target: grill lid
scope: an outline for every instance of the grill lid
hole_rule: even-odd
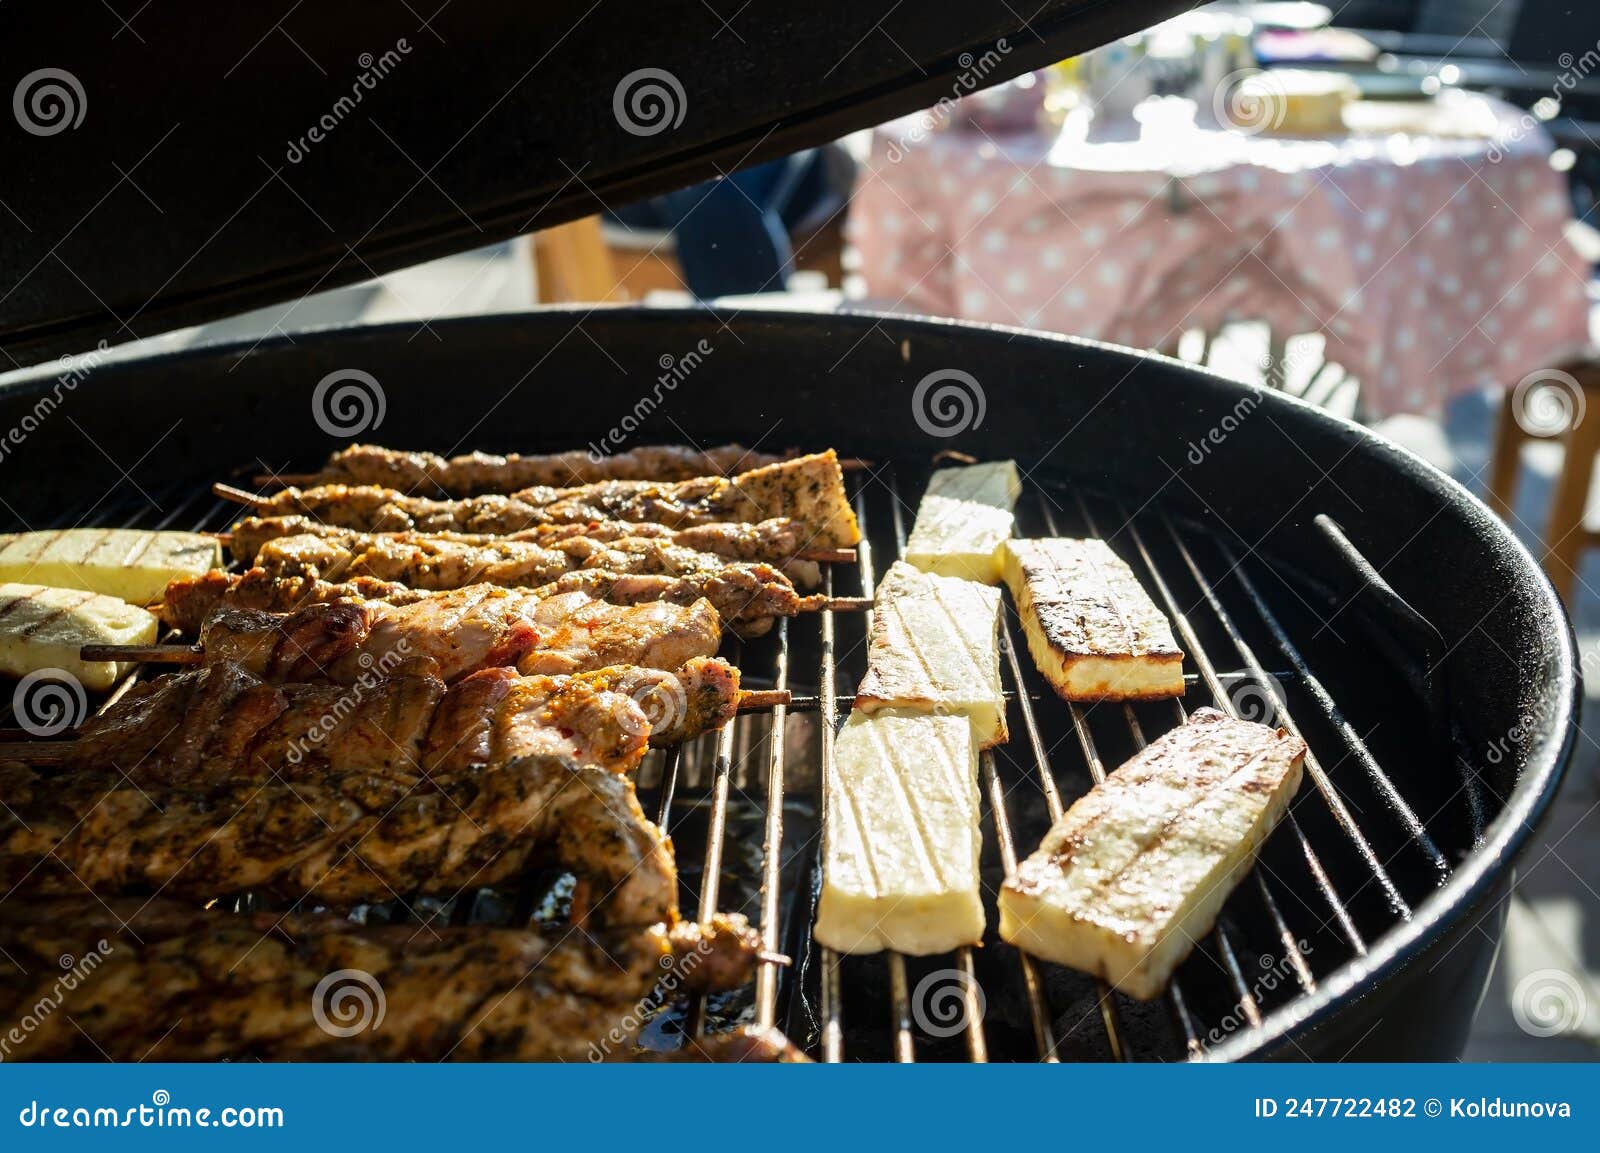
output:
[[[1003,0],[878,0],[741,7],[735,0],[557,0],[535,5],[351,0],[331,7],[284,0],[221,20],[204,0],[151,5],[125,21],[109,5],[70,18],[50,0],[15,0],[0,7],[0,41],[21,46],[0,78],[13,98],[0,127],[8,163],[0,167],[0,346],[15,364],[162,332],[516,235],[749,166],[1009,78],[1167,18],[1199,0],[1048,0],[1032,14]]]

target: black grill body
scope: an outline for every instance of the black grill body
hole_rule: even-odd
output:
[[[550,451],[601,441],[648,394],[658,396],[630,443],[739,441],[764,448],[830,446],[874,464],[851,478],[878,573],[893,559],[936,453],[1015,459],[1030,478],[1019,531],[1104,534],[1147,583],[1158,572],[1227,690],[1246,669],[1241,641],[1276,680],[1350,818],[1345,823],[1309,780],[1257,869],[1224,910],[1224,937],[1204,942],[1179,973],[1199,1050],[1170,1005],[1113,1000],[1110,1022],[1089,979],[1043,965],[1039,1004],[1020,977],[1018,954],[993,939],[969,958],[987,998],[982,1052],[900,1020],[906,989],[951,959],[846,958],[831,989],[826,960],[808,938],[815,879],[817,756],[830,695],[847,696],[862,668],[861,620],[793,621],[783,635],[791,690],[824,698],[820,712],[787,717],[781,869],[761,854],[772,729],[764,720],[648,772],[641,787],[665,793],[691,911],[704,887],[698,859],[711,821],[724,821],[720,906],[761,914],[761,885],[776,885],[781,946],[797,958],[794,968],[712,1008],[711,1023],[768,1008],[796,1040],[827,1056],[829,1014],[841,1024],[843,1058],[892,1058],[907,1036],[917,1058],[1036,1058],[1041,1006],[1055,1057],[1450,1058],[1460,1053],[1494,956],[1512,866],[1549,802],[1575,740],[1579,683],[1570,628],[1549,585],[1514,537],[1463,489],[1407,452],[1313,408],[1157,357],[1065,338],[957,324],[871,316],[554,309],[523,315],[332,331],[134,359],[58,366],[0,394],[0,426],[26,430],[0,462],[5,505],[17,528],[118,523],[221,527],[238,511],[208,494],[209,482],[310,466],[340,444],[313,419],[312,392],[330,372],[360,369],[383,389],[384,418],[362,438],[437,451]],[[985,860],[992,881],[1001,877],[997,817],[1024,855],[1047,826],[1046,774],[1067,803],[1091,785],[1090,748],[1112,769],[1131,751],[1127,719],[1105,707],[1086,716],[1089,745],[1023,658],[1010,688],[1032,703],[1037,745],[1012,715],[1013,740],[993,760],[995,792],[986,791]],[[947,437],[913,408],[919,383],[946,369],[969,374],[983,392],[982,421]],[[1291,973],[1264,990],[1263,973],[1283,955],[1282,929],[1307,942],[1308,984]],[[1333,719],[1283,649],[1243,582],[1248,582],[1340,712]],[[737,654],[752,685],[774,674],[781,639],[770,636]],[[1334,723],[1345,719],[1400,799],[1395,806]],[[672,389],[657,389],[664,359],[710,348]],[[1152,740],[1174,717],[1142,705],[1135,716]],[[836,572],[834,592],[856,594],[871,573]],[[1317,866],[1341,898],[1335,911],[1317,886]],[[1208,704],[1211,688],[1200,678],[1185,703]],[[1260,1020],[1240,1008],[1241,978]]]

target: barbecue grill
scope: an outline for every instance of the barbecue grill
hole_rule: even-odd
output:
[[[1161,1002],[1134,1003],[1071,971],[1031,961],[994,937],[994,889],[1068,803],[1179,717],[1172,703],[1069,707],[1036,676],[1009,608],[1001,641],[1012,740],[981,759],[989,936],[983,947],[935,958],[836,957],[810,940],[817,884],[821,770],[864,663],[865,615],[832,611],[793,619],[733,653],[749,686],[789,689],[794,702],[647,763],[639,784],[676,843],[686,912],[745,911],[793,965],[764,964],[752,989],[663,1008],[643,1038],[653,1048],[745,1018],[774,1023],[821,1059],[1022,1059],[1447,1058],[1460,1052],[1495,955],[1512,866],[1549,802],[1574,742],[1578,685],[1570,628],[1550,587],[1518,542],[1466,491],[1403,450],[1299,402],[1158,357],[1067,338],[898,316],[553,308],[536,313],[328,331],[124,359],[94,355],[43,370],[0,394],[0,425],[17,430],[4,460],[6,527],[222,528],[238,511],[210,494],[212,481],[306,468],[343,442],[313,418],[312,393],[330,374],[360,371],[382,394],[360,432],[402,447],[538,452],[588,444],[631,413],[634,443],[685,441],[834,448],[872,463],[849,478],[865,537],[854,566],[830,566],[828,592],[865,596],[898,553],[930,468],[943,453],[1015,459],[1028,478],[1018,532],[1104,536],[1171,617],[1188,657],[1186,710],[1205,704],[1298,728],[1312,750],[1294,808]],[[170,320],[222,313],[248,299],[310,286],[323,253],[297,235],[268,270],[262,205],[252,200],[236,232],[224,224],[199,273],[163,252],[155,269],[128,258],[151,238],[128,238],[90,213],[82,227],[120,254],[88,253],[99,306],[59,281],[0,312],[6,345],[19,358],[90,345],[148,295],[151,315]],[[750,133],[782,117],[777,96],[735,69],[690,85],[690,107],[727,109],[653,155],[607,139],[583,181],[607,195],[676,183],[748,148]],[[842,75],[804,93],[777,138],[787,148],[939,98],[893,49],[850,62],[848,41],[873,25],[823,7],[792,15],[799,44],[838,47]],[[987,83],[1179,7],[1048,4],[1029,39]],[[560,909],[561,880],[535,876],[515,891],[395,903],[370,915],[505,923]],[[935,4],[926,27],[905,30],[915,58],[943,83],[994,13]],[[409,201],[410,229],[388,229],[375,268],[464,242]],[[24,254],[81,238],[47,196],[5,191],[13,210],[51,224],[16,240]],[[201,185],[177,194],[172,250],[231,208]],[[616,75],[645,63],[597,37],[594,76],[557,78],[609,103]],[[501,186],[463,176],[465,210],[514,229]],[[670,355],[712,349],[647,413],[636,407]],[[264,130],[218,137],[219,167],[282,127],[272,110]],[[314,188],[328,192],[362,160],[332,147]],[[314,52],[353,34],[342,13],[304,34]],[[539,145],[535,191],[554,190],[556,146]],[[98,50],[101,75],[132,77],[128,58]],[[595,127],[582,114],[544,126],[552,138]],[[465,43],[495,18],[470,9],[457,30]],[[765,27],[725,53],[757,53],[774,33]],[[242,112],[226,88],[202,119]],[[662,59],[688,43],[677,28],[662,29]],[[496,144],[528,139],[525,124],[492,131]],[[551,218],[584,210],[570,189]],[[89,141],[75,142],[66,158],[87,165]],[[551,45],[549,14],[526,17]],[[712,32],[685,6],[686,28]],[[197,24],[173,37],[218,36]],[[349,261],[332,279],[367,274]]]

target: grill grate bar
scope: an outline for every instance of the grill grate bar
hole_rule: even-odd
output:
[[[1219,541],[1218,548],[1238,583],[1271,633],[1280,652],[1289,662],[1307,693],[1316,701],[1345,742],[1349,751],[1381,793],[1396,817],[1430,860],[1442,880],[1450,874],[1450,866],[1413,808],[1400,793],[1392,780],[1379,764],[1364,741],[1349,723],[1331,694],[1310,668],[1238,559],[1227,545]],[[1246,655],[1247,647],[1240,642],[1241,655]],[[1247,661],[1256,664],[1254,654],[1248,654]]]
[[[771,713],[763,853],[763,873],[760,929],[765,952],[773,955],[779,950],[780,918],[779,892],[781,884],[787,709],[780,703]],[[774,1026],[780,973],[776,961],[763,961],[757,970],[756,993],[758,1023],[764,1027]],[[780,618],[777,623],[779,647],[775,665],[774,688],[782,691],[788,688],[789,650],[788,618]]]
[[[1155,563],[1136,524],[1119,505],[1118,511],[1124,520],[1143,562],[1183,639],[1208,685],[1215,704],[1237,716],[1237,712],[1192,625]],[[1305,833],[1291,809],[1284,821],[1295,837],[1314,880],[1352,947],[1362,954],[1366,952],[1365,942]]]
[[[1403,920],[1411,919],[1410,907],[1348,808],[1316,755],[1308,746],[1304,761],[1306,769],[1335,819],[1366,863],[1385,895],[1393,912]],[[1162,520],[1183,561],[1258,685],[1270,695],[1279,721],[1296,736],[1304,740],[1303,734],[1293,719],[1279,690],[1270,680],[1228,612],[1170,521],[1163,516]]]
[[[706,849],[703,857],[702,878],[697,917],[702,923],[708,922],[716,915],[719,895],[734,741],[737,720],[736,716],[729,719],[717,733],[712,785],[712,803],[708,826]],[[691,1038],[703,1037],[705,1028],[706,1000],[705,994],[697,994],[691,999],[688,1032]],[[731,662],[737,665],[740,654],[739,642],[735,642]]]
[[[1064,810],[1031,702],[1023,687],[1021,668],[1007,619],[1002,618],[999,640],[1016,689],[1015,698],[1020,707],[1041,786],[1053,824]],[[1036,964],[1028,954],[1018,950],[1029,1001],[1030,1015],[1041,1060],[1052,1063],[1058,1061],[1050,1014]],[[1017,875],[1018,858],[1005,804],[1005,793],[998,777],[992,751],[985,751],[982,762],[1007,880]],[[1114,1054],[1122,1054],[1120,1029],[1107,1034]]]
[[[835,660],[835,613],[826,608],[819,612],[821,657],[819,670],[820,726],[819,732],[822,766],[820,785],[824,842],[827,838],[826,817],[834,758],[835,729],[838,709]],[[824,945],[821,949],[821,995],[823,1026],[821,1045],[823,1060],[829,1064],[843,1061],[843,1031],[838,954]],[[823,592],[829,599],[833,597],[832,565],[823,567]]]

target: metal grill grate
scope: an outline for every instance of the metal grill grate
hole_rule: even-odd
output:
[[[749,684],[794,690],[793,702],[764,716],[745,715],[687,747],[651,755],[640,774],[640,789],[676,843],[686,910],[747,912],[759,926],[768,952],[791,954],[792,968],[762,962],[753,989],[663,1009],[645,1035],[646,1044],[665,1048],[739,1018],[780,1027],[822,1059],[1175,1059],[1204,1057],[1223,1037],[1247,1036],[1354,957],[1449,876],[1450,862],[1438,843],[1471,844],[1482,833],[1484,814],[1470,777],[1409,800],[1335,697],[1336,682],[1377,677],[1376,695],[1415,692],[1398,673],[1337,655],[1320,676],[1307,652],[1339,647],[1336,629],[1315,629],[1302,590],[1225,542],[1149,508],[1137,512],[1074,492],[1032,487],[1017,510],[1022,534],[1107,536],[1172,619],[1193,670],[1183,702],[1083,707],[1058,701],[1020,654],[1018,626],[1009,599],[1000,639],[1013,740],[980,759],[980,790],[985,806],[985,882],[1008,876],[1070,801],[1199,703],[1261,718],[1245,705],[1277,701],[1277,721],[1308,740],[1307,784],[1249,878],[1229,899],[1217,926],[1180,969],[1161,1006],[1132,1002],[1089,978],[1034,961],[994,938],[994,891],[989,885],[991,941],[944,958],[840,957],[810,940],[819,864],[821,796],[838,726],[862,667],[871,611],[781,620],[771,635],[728,652]],[[871,596],[884,554],[899,555],[924,473],[886,469],[851,479],[863,536],[855,569],[824,566],[824,592]],[[199,486],[178,484],[155,494],[121,490],[62,517],[60,523],[220,530],[238,511]],[[446,901],[416,897],[373,907],[395,921],[521,923],[561,905],[562,881],[545,875],[508,894],[485,891]],[[931,1029],[918,1016],[919,977],[951,975],[960,997],[959,1030]]]

